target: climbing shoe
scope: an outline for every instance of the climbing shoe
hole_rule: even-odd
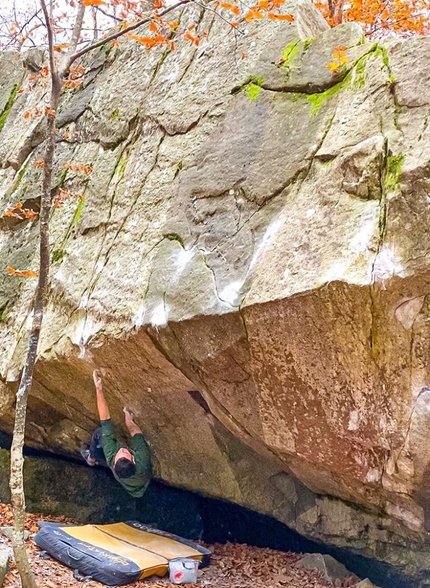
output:
[[[88,448],[82,448],[80,451],[81,456],[85,459],[86,463],[91,467],[92,467],[98,464],[97,463],[96,461],[90,461],[90,453]]]

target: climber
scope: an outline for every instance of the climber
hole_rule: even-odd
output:
[[[125,423],[131,437],[131,450],[117,440],[113,432],[109,409],[103,392],[101,375],[98,370],[94,370],[93,377],[96,390],[97,405],[101,426],[93,433],[90,445],[83,448],[81,454],[89,466],[107,464],[112,471],[115,478],[131,496],[138,498],[142,497],[151,479],[152,471],[150,452],[141,430],[133,419],[133,415],[128,409],[124,407]]]

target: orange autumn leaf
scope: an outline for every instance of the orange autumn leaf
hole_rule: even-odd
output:
[[[177,21],[173,21],[168,23],[169,27],[173,30],[176,30],[179,26],[179,22]]]
[[[80,3],[84,6],[100,6],[105,4],[106,3],[102,0],[80,0]]]
[[[34,161],[33,165],[35,168],[42,169],[44,168],[44,159],[39,159]]]
[[[148,27],[151,32],[158,32],[159,29],[157,24],[156,23],[152,21],[149,25],[149,27]]]
[[[81,201],[85,200],[83,194],[68,191],[61,188],[60,188],[57,195],[56,196],[53,204],[54,208],[60,208],[65,201],[69,198],[73,197],[77,198]]]
[[[409,37],[417,34],[428,35],[430,31],[430,14],[427,0],[313,0],[313,2],[326,19],[330,26],[335,26],[345,22],[358,22],[364,29],[365,35],[373,37],[383,37],[393,32],[404,37]]]
[[[7,266],[7,270],[9,274],[9,275],[13,275],[18,277],[33,278],[37,277],[38,276],[38,272],[37,271],[29,270],[17,270],[10,266]]]
[[[238,6],[234,4],[226,2],[222,2],[218,5],[222,8],[231,11],[233,14],[238,15],[240,14],[240,10]]]
[[[64,83],[65,88],[72,89],[74,89],[80,86],[83,82],[82,80],[65,80]]]
[[[64,44],[59,44],[54,46],[54,51],[59,52],[63,51],[65,49],[69,48],[69,43],[62,43]]]
[[[69,170],[78,173],[84,173],[85,175],[89,175],[92,171],[93,168],[92,165],[88,165],[80,163],[67,162],[64,167]]]
[[[332,56],[333,60],[325,66],[334,73],[337,73],[341,66],[349,62],[346,52],[347,46],[337,46],[333,48]]]
[[[279,8],[284,4],[286,0],[271,0],[271,4],[272,4],[274,8]]]
[[[186,32],[184,35],[184,39],[191,41],[191,42],[197,46],[199,45],[200,41],[200,39],[196,36],[189,32]]]
[[[49,107],[47,106],[45,106],[45,115],[51,117],[51,118],[55,118],[56,116],[56,112]]]
[[[161,35],[158,35],[155,37],[146,36],[130,35],[130,38],[134,40],[134,41],[147,47],[147,49],[154,47],[156,45],[161,42],[161,36],[163,40],[167,39]]]
[[[279,14],[269,13],[267,17],[271,20],[281,21],[292,22],[294,21],[294,16],[290,14]]]

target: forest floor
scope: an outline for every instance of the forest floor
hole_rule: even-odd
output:
[[[198,585],[189,584],[189,588],[348,588],[353,586],[359,581],[355,576],[345,580],[326,581],[318,571],[305,569],[298,565],[301,554],[248,546],[243,544],[228,544],[205,545],[213,552],[210,565],[199,571]],[[72,522],[64,518],[27,515],[26,528],[30,534],[26,542],[32,567],[39,588],[101,588],[101,584],[92,580],[77,581],[74,577],[71,569],[53,559],[40,556],[42,552],[35,544],[33,539],[38,530],[37,522],[41,520],[57,522]],[[173,588],[167,577],[154,580],[146,580],[130,584],[128,588]],[[3,588],[16,588],[20,586],[19,576],[13,560],[10,565],[10,570],[5,579]],[[0,526],[12,526],[11,507],[0,503]],[[11,543],[9,539],[0,534],[0,548],[11,548]]]

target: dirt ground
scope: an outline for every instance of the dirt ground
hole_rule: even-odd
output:
[[[352,577],[346,580],[327,581],[316,571],[303,569],[298,564],[301,554],[252,547],[242,544],[227,544],[204,545],[213,552],[210,565],[199,571],[198,585],[187,584],[191,588],[196,587],[219,588],[348,588],[354,586],[358,580]],[[28,514],[26,528],[30,533],[27,544],[33,570],[40,588],[101,588],[102,584],[91,580],[78,581],[74,579],[72,570],[56,561],[40,557],[41,551],[34,543],[33,538],[38,530],[37,521],[44,520],[59,522],[72,522],[64,518],[52,518]],[[174,587],[165,576],[154,581],[146,580],[127,585],[131,588],[167,588]],[[19,577],[13,561],[2,588],[16,588],[20,586]],[[11,507],[0,503],[0,526],[8,526],[12,524]],[[0,534],[0,547],[11,548],[10,540]]]

